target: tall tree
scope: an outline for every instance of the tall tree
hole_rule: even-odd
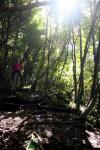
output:
[[[94,70],[93,81],[91,89],[90,101],[89,99],[90,102],[87,108],[84,112],[81,117],[84,118],[88,117],[87,116],[94,106],[96,102],[97,92],[98,94],[97,82],[99,69],[100,59],[100,33],[99,36],[99,41],[97,50],[95,63]]]

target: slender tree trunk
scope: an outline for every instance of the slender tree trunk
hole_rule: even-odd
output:
[[[45,59],[45,55],[47,44],[48,28],[48,14],[47,16],[47,20],[46,29],[45,38],[44,49],[41,63],[37,72],[37,73],[34,83],[33,83],[31,88],[33,92],[34,90],[35,92],[38,82],[38,78],[39,80],[40,73],[43,68],[43,66]]]
[[[4,47],[4,53],[2,62],[3,66],[2,71],[2,81],[3,79],[5,83],[5,80],[4,80],[6,76],[5,77],[6,71],[7,67],[6,69],[7,65],[8,57],[8,45],[7,44],[9,37],[10,23],[10,17],[8,15],[7,22],[7,27],[6,32],[6,36],[5,40],[6,38],[6,43]]]
[[[82,99],[84,91],[84,78],[83,80],[84,76],[83,78],[83,72],[82,59],[83,54],[82,49],[82,36],[81,27],[81,23],[79,26],[79,31],[80,45],[80,74],[79,83],[78,96],[78,101],[77,99],[78,102],[77,109],[80,110],[80,106]]]
[[[80,87],[82,83],[82,81],[84,78],[83,74],[84,72],[84,67],[86,59],[87,54],[89,49],[90,43],[92,37],[93,31],[94,30],[97,17],[97,12],[100,6],[100,0],[97,2],[97,4],[95,8],[92,21],[90,29],[86,42],[84,52],[81,63],[81,71],[79,77],[80,84],[79,82],[80,86],[79,84]],[[82,97],[82,93],[83,92],[78,92],[81,93],[81,97]],[[78,89],[81,91],[80,88]],[[79,105],[79,107],[80,107],[80,106]]]
[[[50,80],[52,79],[57,69],[57,67],[59,63],[61,58],[62,58],[64,51],[68,45],[70,40],[70,34],[72,33],[69,33],[66,40],[65,41],[61,50],[61,52],[59,56],[53,63],[54,68],[51,75]]]
[[[99,79],[97,84],[99,85],[97,85],[98,91],[98,98],[97,109],[97,113],[96,122],[97,128],[99,126],[100,128],[100,82]]]
[[[49,66],[50,64],[49,65],[50,61],[51,47],[51,38],[52,32],[51,25],[51,17],[48,18],[50,21],[48,24],[48,28],[50,28],[50,33],[49,37],[48,48],[47,61],[47,68],[46,72],[45,85],[45,90],[47,93],[47,91],[49,84],[48,85],[49,77]],[[49,26],[49,24],[50,24],[50,25]]]
[[[84,118],[88,117],[87,116],[94,106],[96,102],[96,99],[98,91],[96,86],[98,75],[99,70],[100,58],[100,34],[99,37],[99,42],[97,50],[96,59],[94,66],[95,64],[94,69],[93,83],[91,89],[90,102],[87,108],[84,112],[81,117]]]
[[[73,67],[73,79],[74,83],[75,95],[76,109],[78,107],[77,94],[77,83],[76,70],[76,45],[74,37],[74,33],[72,33],[72,53]]]
[[[95,10],[95,0],[94,1],[94,3],[90,0],[90,7],[91,17],[91,21],[92,23],[93,15],[93,14]],[[95,33],[94,35],[95,31],[95,29],[94,27],[92,33],[92,37],[93,49],[93,54],[95,57]]]
[[[69,42],[68,45],[66,49],[65,59],[63,65],[62,69],[61,70],[60,77],[59,75],[59,80],[61,79],[63,72],[67,61],[68,53]]]
[[[13,46],[12,53],[13,61],[15,61],[16,56],[15,49],[16,51],[15,47],[16,49],[16,44],[18,39],[19,31],[21,23],[21,19],[19,18],[18,24],[15,36],[15,38]]]

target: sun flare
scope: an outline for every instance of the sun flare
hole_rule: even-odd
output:
[[[78,1],[79,0],[58,0],[59,10],[60,12],[65,14],[66,13],[73,13],[77,11]]]

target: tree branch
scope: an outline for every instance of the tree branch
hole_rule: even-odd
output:
[[[7,6],[0,7],[0,12],[4,12],[8,11],[13,12],[20,11],[24,11],[34,8],[38,7],[43,6],[51,5],[53,3],[50,1],[46,1],[42,2],[36,2],[32,4],[20,6],[15,7],[11,6],[12,7],[5,7]]]

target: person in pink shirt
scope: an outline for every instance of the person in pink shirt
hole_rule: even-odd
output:
[[[12,71],[12,82],[14,80],[14,76],[17,74],[18,74],[20,78],[20,83],[21,81],[21,71],[23,67],[21,63],[17,62],[14,64],[13,63],[12,69],[13,73]]]

